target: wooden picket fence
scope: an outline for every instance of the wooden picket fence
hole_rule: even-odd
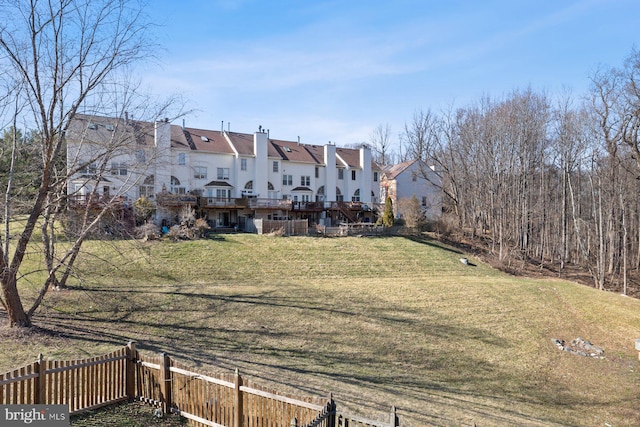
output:
[[[195,371],[171,359],[168,355],[148,356],[139,353],[134,342],[130,342],[126,347],[102,356],[79,360],[59,361],[48,361],[39,356],[38,360],[31,364],[0,375],[0,404],[68,404],[70,413],[74,414],[126,401],[138,400],[162,409],[164,413],[176,413],[190,420],[193,424],[214,427],[257,427],[262,426],[291,427],[400,427],[399,419],[394,407],[389,415],[389,421],[375,421],[348,415],[338,411],[332,398],[323,399],[311,397],[289,396],[260,385],[242,377],[238,371],[234,373],[211,374]]]

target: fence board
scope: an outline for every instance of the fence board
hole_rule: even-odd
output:
[[[388,416],[390,422],[374,421],[335,412],[334,399],[325,400],[307,397],[303,398],[286,395],[243,378],[238,374],[214,374],[195,371],[174,361],[167,356],[141,356],[135,347],[135,342],[112,353],[81,360],[46,361],[39,357],[38,361],[6,373],[0,373],[0,404],[67,404],[71,414],[112,404],[126,400],[137,399],[161,408],[165,411],[177,413],[195,423],[207,426],[287,427],[292,425],[308,427],[335,427],[348,425],[352,427],[399,427],[399,420],[394,408]]]

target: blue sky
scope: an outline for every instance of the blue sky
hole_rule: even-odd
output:
[[[159,63],[141,68],[142,83],[156,95],[180,93],[188,100],[187,108],[197,110],[185,118],[187,126],[219,130],[222,121],[234,131],[252,133],[261,125],[275,138],[321,144],[331,141],[339,145],[366,142],[375,126],[388,123],[395,138],[417,109],[439,111],[452,107],[464,107],[486,95],[499,99],[515,90],[530,87],[554,97],[569,89],[576,97],[587,93],[590,74],[600,66],[620,66],[633,47],[640,47],[640,0],[494,0],[353,1],[183,0],[152,0],[148,14],[159,24],[158,42],[164,49],[159,52]]]

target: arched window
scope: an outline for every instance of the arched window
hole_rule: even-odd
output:
[[[245,184],[244,189],[247,190],[252,190],[253,188],[253,181],[249,181]]]
[[[174,176],[171,176],[170,182],[171,186],[171,193],[178,194],[185,194],[186,192],[186,188],[181,186],[180,187],[180,183],[179,179]]]
[[[339,188],[337,186],[336,189],[336,201],[344,201],[344,197],[341,192]]]
[[[155,179],[154,175],[148,175],[139,187],[139,197],[145,197],[152,200],[155,196]]]
[[[352,197],[352,202],[360,202],[360,189],[357,189],[354,193]]]

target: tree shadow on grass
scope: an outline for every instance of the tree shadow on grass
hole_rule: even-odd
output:
[[[404,238],[411,241],[425,245],[442,250],[458,254],[463,254],[464,252],[454,247],[445,244],[436,240],[431,239],[425,236],[409,235],[405,235]]]
[[[88,349],[93,344],[121,346],[134,339],[141,350],[157,354],[166,353],[201,369],[222,369],[228,371],[239,368],[250,376],[281,387],[293,388],[315,395],[325,395],[330,391],[355,405],[378,409],[386,402],[394,403],[420,423],[455,424],[460,420],[443,418],[440,422],[434,413],[469,413],[482,420],[491,420],[497,425],[507,425],[509,420],[517,420],[512,424],[549,425],[557,423],[553,414],[541,420],[532,414],[549,414],[578,411],[586,404],[597,406],[607,401],[618,405],[613,396],[608,400],[580,394],[561,382],[540,388],[522,377],[523,373],[507,370],[488,355],[465,350],[466,345],[477,345],[497,354],[511,351],[515,345],[482,325],[461,324],[455,319],[420,308],[390,306],[368,295],[352,296],[350,301],[314,299],[297,295],[293,288],[249,293],[212,294],[196,293],[193,285],[171,285],[167,290],[152,285],[123,290],[116,286],[81,290],[99,305],[69,314],[47,308],[34,319],[43,333],[63,339],[85,342]],[[291,325],[280,316],[291,313]],[[112,308],[120,303],[119,312]],[[562,397],[554,400],[549,395]]]

